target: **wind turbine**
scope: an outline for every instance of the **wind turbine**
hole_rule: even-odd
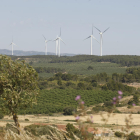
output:
[[[13,46],[18,46],[14,43],[13,42],[13,38],[12,41],[10,45],[9,46],[11,45],[12,47],[12,56],[13,54]]]
[[[59,49],[58,55],[60,58],[60,41],[61,41],[65,44],[63,40],[61,38],[61,27],[60,29],[60,36],[55,39],[54,41],[57,41],[58,39],[58,51]]]
[[[91,38],[91,50],[90,55],[92,55],[92,37],[94,39],[99,43],[97,39],[93,36],[93,25],[92,28],[92,34],[88,37],[85,39],[83,40],[89,39],[87,38]]]
[[[100,36],[100,54],[102,57],[102,50],[103,38],[103,33],[105,33],[109,28],[109,27],[104,31],[102,32],[97,28],[94,26],[99,32]]]
[[[55,47],[56,51],[56,55],[57,55],[58,43],[58,35],[54,41],[56,41],[56,49]]]
[[[43,34],[43,36],[45,40],[45,55],[47,55],[47,43],[52,40],[46,40],[45,36]]]

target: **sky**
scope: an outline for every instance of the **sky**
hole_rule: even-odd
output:
[[[102,31],[109,27],[111,28],[103,34],[103,55],[140,55],[140,0],[0,0],[1,4],[0,5],[0,49],[6,49],[11,50],[11,46],[9,46],[13,37],[14,42],[17,46],[14,47],[14,50],[32,51],[36,51],[45,52],[45,43],[42,34],[49,40],[52,40],[56,38],[56,36],[60,34],[60,26],[61,28],[61,37],[65,43],[61,42],[61,53],[84,54],[90,54],[90,39],[83,41],[86,38],[91,35],[92,31],[92,24],[96,27]],[[93,55],[100,55],[100,44],[93,40]],[[48,52],[52,52],[55,53],[55,42],[51,41],[53,42],[48,42]],[[100,36],[98,31],[94,27],[93,32],[94,37],[100,42]]]

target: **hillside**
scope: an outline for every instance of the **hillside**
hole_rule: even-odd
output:
[[[32,56],[10,56],[13,60],[17,60],[16,59],[20,60],[24,60],[35,68],[40,67],[44,68],[63,69],[63,73],[64,72],[72,74],[83,75],[83,76],[92,75],[105,72],[109,75],[113,74],[114,73],[124,74],[127,67],[138,67],[140,64],[140,56],[135,56],[121,55],[103,56],[102,57],[98,56],[83,55],[71,56],[61,56],[60,58],[54,55],[46,55],[48,56],[42,55],[34,55]],[[49,77],[53,76],[56,71],[54,72],[45,73],[40,71],[39,76],[45,77]]]

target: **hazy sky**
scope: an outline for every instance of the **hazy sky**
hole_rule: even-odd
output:
[[[48,39],[55,39],[60,33],[60,26],[62,30],[62,38],[66,44],[65,46],[61,41],[61,53],[88,54],[90,54],[90,39],[83,41],[87,36],[91,35],[92,23],[103,32],[107,27],[111,27],[103,36],[103,55],[112,55],[116,54],[133,55],[140,55],[140,0],[0,0],[0,49],[7,49],[11,50],[11,46],[9,46],[12,40],[12,35],[14,39],[14,43],[18,45],[18,47],[14,47],[15,50],[34,51],[45,51],[45,47],[44,38],[42,37],[42,33]],[[93,54],[100,55],[100,46],[94,39],[93,44]],[[55,52],[55,42],[48,42],[48,52]],[[99,41],[100,37],[98,31],[94,28],[94,35]]]

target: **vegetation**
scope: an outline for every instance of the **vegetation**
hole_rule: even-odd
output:
[[[70,138],[74,139],[74,138],[73,134],[77,136],[78,138],[80,136],[80,132],[78,128],[77,130],[76,126],[75,128],[73,124],[68,123],[66,126],[66,131],[69,133],[67,134]]]
[[[4,117],[4,115],[1,111],[0,113],[0,119],[3,119]]]
[[[8,114],[12,114],[14,120],[17,127],[18,126],[19,128],[19,124],[17,115],[20,109],[24,109],[32,105],[33,102],[36,101],[36,96],[38,95],[37,80],[38,76],[35,70],[30,66],[23,61],[14,61],[10,58],[6,56],[0,55],[0,94],[1,104],[0,109]]]
[[[63,109],[63,111],[64,113],[62,114],[67,115],[73,115],[74,109],[75,108],[70,106]]]
[[[46,68],[47,67],[35,67],[35,70],[39,73],[52,73],[65,72],[65,70],[63,69],[50,67]]]
[[[31,108],[26,109],[26,111],[22,110],[21,109],[19,113],[22,114],[26,113],[27,114],[45,114],[52,113],[63,112],[64,108],[71,106],[76,110],[77,102],[76,104],[75,97],[78,95],[82,95],[80,96],[84,99],[86,107],[87,106],[91,106],[99,103],[103,103],[107,101],[111,101],[113,97],[117,95],[117,91],[107,91],[92,89],[94,90],[87,90],[65,89],[53,89],[49,90],[42,90],[41,89],[40,94],[37,98],[37,105],[35,105]],[[124,96],[128,96],[132,94],[128,92],[127,92],[126,92],[122,95]]]
[[[57,130],[57,127],[47,126],[32,125],[25,127],[25,131],[28,131],[32,137],[37,138],[35,137],[50,139],[54,137],[58,139],[66,139],[67,136],[71,139],[76,139],[77,136],[81,139],[93,139],[94,136],[88,133],[88,127],[93,124],[93,117],[90,115],[85,125],[80,121],[80,117],[86,115],[86,111],[85,111],[87,107],[95,105],[90,113],[96,113],[100,111],[107,111],[109,115],[114,112],[121,113],[114,106],[120,106],[119,101],[122,97],[122,93],[116,92],[119,90],[124,91],[123,96],[133,95],[133,99],[128,102],[128,107],[131,107],[135,105],[139,105],[139,91],[132,87],[127,86],[127,83],[140,82],[140,68],[138,67],[140,64],[140,56],[98,56],[78,55],[80,56],[68,57],[64,56],[59,58],[55,56],[26,56],[18,57],[18,61],[16,56],[11,56],[12,60],[5,56],[0,56],[1,61],[0,64],[0,94],[1,99],[0,106],[7,114],[11,113],[15,122],[16,126],[19,127],[18,119],[16,114],[49,114],[56,113],[60,112],[65,115],[71,115],[75,112],[75,118],[79,125],[79,129],[68,123],[66,127],[66,133],[61,132]],[[133,133],[125,135],[121,132],[117,132],[114,134],[118,137],[125,137],[129,140],[134,139],[140,138]],[[14,129],[7,123],[8,135],[12,137],[9,133],[12,131],[19,133],[18,129]],[[131,122],[131,114],[129,119],[126,118],[127,123],[125,126],[129,128],[129,122]],[[102,116],[102,118],[105,123],[107,123],[107,119]],[[32,105],[32,103],[37,100],[37,105]],[[40,94],[38,97],[38,85],[40,89]],[[38,80],[37,72],[38,72],[40,76]],[[33,66],[32,67],[27,64],[28,63]],[[83,101],[78,97],[82,97]],[[77,101],[79,106],[77,108]],[[27,118],[25,121],[29,121]],[[20,60],[25,60],[26,62]],[[102,105],[99,103],[104,103]]]
[[[22,60],[27,58],[33,61],[40,59],[45,62],[56,63],[73,62],[79,62],[86,61],[90,60],[94,62],[108,62],[120,64],[123,66],[133,66],[140,65],[140,56],[132,55],[115,55],[99,56],[83,55],[77,55],[72,57],[70,56],[62,56],[59,58],[56,56],[51,55],[47,56],[43,55],[35,55],[33,56],[20,56],[21,61]],[[11,56],[12,59],[15,60],[20,57],[18,56]]]

